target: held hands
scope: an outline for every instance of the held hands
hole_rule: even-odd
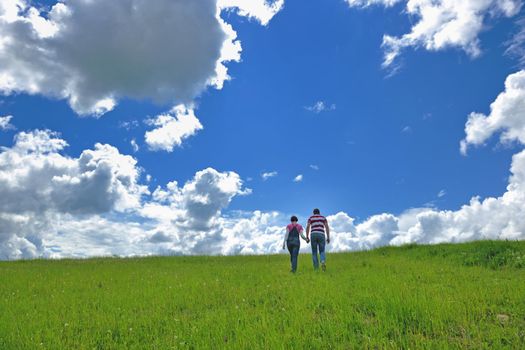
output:
[[[310,241],[310,240],[307,236],[306,241],[307,245]]]

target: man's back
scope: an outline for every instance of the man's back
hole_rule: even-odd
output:
[[[325,233],[325,226],[327,222],[326,218],[323,216],[319,214],[313,214],[308,220],[308,224],[310,225],[310,229],[312,233],[314,232],[318,232]]]

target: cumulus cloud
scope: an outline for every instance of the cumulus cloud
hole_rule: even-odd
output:
[[[301,174],[297,175],[293,180],[293,182],[301,182],[303,179],[303,175]]]
[[[284,7],[284,0],[219,0],[218,3],[220,8],[233,10],[237,12],[239,15],[244,16],[258,20],[263,25],[267,25],[272,18]]]
[[[316,114],[322,113],[320,112],[332,111],[336,109],[336,105],[334,104],[328,104],[323,101],[318,101],[313,104],[314,105],[303,107],[307,110]]]
[[[53,232],[57,216],[64,214],[85,215],[95,215],[112,211],[125,212],[139,208],[142,195],[147,194],[147,188],[138,183],[140,171],[136,165],[136,160],[129,156],[123,155],[115,148],[109,145],[98,144],[92,149],[83,151],[77,159],[61,154],[68,144],[55,133],[43,129],[30,132],[21,132],[16,135],[13,147],[3,147],[0,156],[0,257],[20,256],[41,250],[41,232]],[[21,244],[25,249],[17,248]]]
[[[114,146],[97,144],[91,149],[85,150],[77,157],[66,156],[63,152],[68,143],[52,131],[18,132],[11,147],[2,147],[0,154],[0,259],[14,259],[40,256],[47,257],[110,255],[191,254],[263,254],[280,252],[287,216],[278,212],[263,212],[239,213],[226,211],[233,199],[252,192],[245,188],[239,175],[233,172],[222,172],[209,168],[197,172],[195,176],[181,185],[174,181],[158,187],[151,193],[139,182],[141,170],[132,156],[121,154]],[[480,239],[525,239],[525,149],[513,156],[506,191],[499,197],[482,198],[475,196],[458,210],[440,210],[433,208],[414,208],[397,215],[386,213],[374,215],[360,223],[343,211],[329,217],[332,242],[329,246],[329,251],[342,251],[368,249],[380,246],[413,243],[461,242]],[[488,125],[488,130],[481,133],[480,141],[499,131],[502,138],[524,145],[522,117],[522,73],[507,78],[506,88],[491,106],[491,112],[482,128]],[[303,245],[303,252],[309,248]]]
[[[120,98],[148,100],[164,104],[190,103],[205,89],[210,86],[220,88],[228,78],[226,62],[240,60],[241,45],[233,28],[220,17],[222,10],[234,8],[238,14],[253,17],[265,25],[283,6],[282,0],[270,4],[263,1],[229,1],[205,0],[197,1],[175,0],[155,0],[153,7],[151,2],[136,0],[124,0],[110,3],[100,0],[58,1],[48,8],[36,8],[27,0],[0,0],[0,91],[6,95],[20,92],[67,100],[76,113],[83,115],[101,115],[113,109]]]
[[[137,183],[140,172],[136,166],[136,160],[129,156],[123,155],[113,146],[100,144],[96,144],[94,149],[83,151],[77,159],[62,155],[61,152],[68,144],[55,133],[43,130],[29,132],[21,132],[16,135],[13,147],[4,148],[0,156],[0,210],[5,213],[41,212],[47,210],[85,214],[104,212],[114,209],[120,211],[137,207],[140,201],[140,196],[146,192],[145,188]]]
[[[525,239],[525,149],[513,155],[510,171],[510,176],[506,191],[501,196],[482,199],[476,196],[458,210],[438,210],[431,208],[421,208],[408,210],[398,216],[387,214],[373,216],[362,223],[355,225],[353,219],[343,212],[327,218],[335,225],[334,250],[363,249],[389,244],[459,242],[482,239]],[[466,139],[462,141],[461,151],[465,152],[469,144],[480,145],[495,133],[501,132],[500,138],[504,142],[514,141],[522,145],[525,145],[525,126],[523,122],[525,114],[524,93],[525,73],[521,71],[509,76],[505,84],[505,91],[501,93],[491,105],[491,112],[489,116],[473,113],[469,116],[466,126]],[[443,190],[438,193],[438,197],[444,197],[447,193]]]
[[[270,172],[263,172],[261,175],[261,176],[264,182],[265,181],[273,177],[275,177],[279,174],[278,173],[277,171],[272,171]]]
[[[151,193],[138,182],[140,171],[136,161],[130,156],[121,154],[113,146],[97,144],[92,150],[84,150],[78,158],[63,155],[67,143],[49,130],[17,133],[13,147],[3,147],[0,156],[0,259],[12,259],[36,257],[83,257],[105,255],[123,256],[161,254],[171,255],[190,254],[262,254],[283,252],[281,247],[287,216],[278,212],[224,212],[235,197],[249,194],[239,175],[233,172],[222,172],[209,168],[200,171],[182,185],[174,181],[158,187]],[[417,243],[459,242],[477,239],[525,239],[525,150],[513,156],[508,189],[501,197],[481,199],[476,197],[457,211],[442,211],[429,208],[410,209],[398,216],[386,213],[373,216],[360,223],[343,211],[329,217],[332,241],[328,249],[332,251],[363,250],[385,245]],[[308,252],[308,246],[303,245],[303,252]]]
[[[421,47],[431,51],[436,51],[452,47],[462,49],[473,58],[481,54],[479,35],[485,27],[487,19],[501,16],[506,17],[512,17],[519,13],[523,2],[519,0],[467,0],[461,1],[437,0],[407,0],[405,13],[417,19],[410,32],[399,37],[384,35],[382,46],[385,50],[383,66],[390,68],[405,47]],[[350,6],[361,7],[376,5],[393,6],[401,0],[346,0]]]
[[[248,195],[252,190],[244,188],[239,175],[233,172],[222,172],[209,168],[200,171],[182,186],[173,181],[162,187],[158,187],[151,193],[139,182],[141,171],[134,158],[120,153],[114,146],[96,144],[93,149],[84,150],[77,158],[64,155],[67,142],[51,131],[37,130],[16,134],[12,147],[2,147],[0,154],[0,259],[28,258],[38,256],[58,257],[65,256],[122,255],[145,255],[155,253],[183,254],[202,253],[220,253],[224,244],[221,214],[235,196]]]
[[[505,82],[505,89],[490,106],[490,114],[487,116],[480,113],[471,113],[465,127],[466,138],[460,142],[460,149],[462,154],[466,154],[469,145],[480,145],[487,141],[491,136],[497,132],[502,131],[500,138],[501,142],[506,143],[516,141],[525,145],[525,69],[508,76]]]
[[[215,223],[222,210],[227,207],[234,196],[250,194],[250,190],[241,188],[243,183],[238,174],[231,172],[219,172],[211,167],[196,173],[192,180],[179,187],[177,182],[169,182],[165,188],[159,187],[153,192],[153,200],[145,204],[140,213],[145,217],[152,218],[162,222],[173,224],[182,229],[194,231],[204,231],[210,229]]]
[[[230,225],[227,218],[222,217],[222,210],[228,206],[234,197],[250,194],[250,190],[244,188],[239,175],[233,172],[220,172],[210,167],[196,173],[194,177],[181,186],[175,181],[169,183],[164,187],[157,187],[150,198],[142,203],[142,207],[134,212],[133,216],[104,218],[95,216],[77,222],[70,220],[62,224],[63,236],[55,235],[47,244],[57,247],[54,256],[92,256],[94,251],[99,255],[143,255],[160,254],[164,255],[199,254],[223,254],[230,250],[231,238],[225,231],[225,227]],[[81,245],[66,244],[69,240],[80,241]]]
[[[0,130],[5,130],[14,129],[14,127],[10,122],[13,117],[14,116],[8,115],[6,116],[0,117]]]
[[[198,131],[202,129],[202,125],[195,115],[194,110],[183,105],[176,106],[168,113],[160,115],[153,119],[148,121],[148,124],[156,127],[156,128],[145,133],[145,142],[151,150],[163,150],[171,153],[175,147],[181,145],[183,140],[193,135]]]

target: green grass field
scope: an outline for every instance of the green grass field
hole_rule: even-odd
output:
[[[300,255],[298,274],[289,274],[288,255],[218,257],[160,257],[127,259],[107,258],[78,260],[0,262],[0,349],[203,349],[207,348],[260,349],[365,349],[417,349],[468,348],[472,349],[525,348],[525,242],[476,242],[457,245],[387,247],[367,252],[328,254],[328,272],[313,272],[310,255]]]

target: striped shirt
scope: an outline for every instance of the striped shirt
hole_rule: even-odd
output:
[[[326,233],[325,232],[325,226],[327,223],[327,221],[325,217],[321,215],[312,215],[308,220],[308,224],[310,225],[312,234],[314,232]]]

